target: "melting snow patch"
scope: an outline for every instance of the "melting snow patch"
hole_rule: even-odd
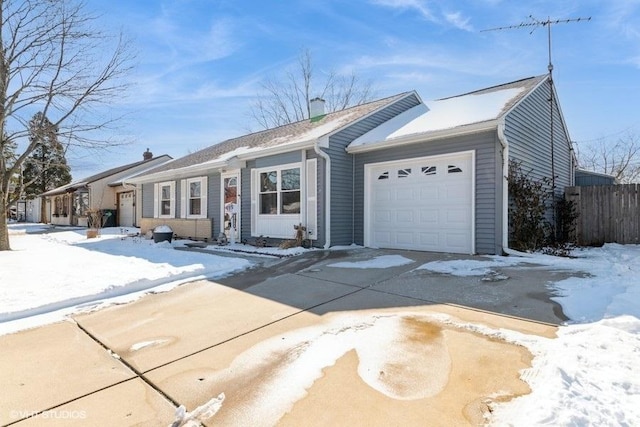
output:
[[[376,257],[370,260],[351,262],[341,262],[326,265],[329,267],[342,268],[348,268],[365,269],[376,268],[381,269],[405,265],[415,262],[413,260],[397,255],[385,255]]]

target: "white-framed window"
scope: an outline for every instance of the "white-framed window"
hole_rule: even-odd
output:
[[[155,184],[154,207],[154,217],[159,218],[175,218],[175,182],[171,181],[169,182],[164,182]]]
[[[181,181],[181,217],[186,218],[207,218],[207,177],[196,177],[187,179]]]
[[[285,166],[287,167],[265,169],[258,172],[258,182],[258,211],[260,215],[281,215],[300,214],[300,166]]]

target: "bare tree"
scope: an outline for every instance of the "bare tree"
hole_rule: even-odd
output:
[[[29,141],[29,119],[39,110],[43,121],[46,117],[58,130],[58,136],[67,150],[69,146],[92,148],[107,147],[110,142],[92,138],[93,131],[106,129],[118,119],[96,114],[95,108],[123,94],[126,88],[123,78],[132,68],[132,58],[122,36],[111,38],[94,29],[95,18],[86,13],[83,2],[71,0],[0,0],[0,136],[0,153],[4,153],[0,159],[0,250],[10,250],[6,213],[9,203],[9,185],[21,172],[21,166],[38,145],[36,140]],[[18,153],[15,148],[21,141],[26,147]]]
[[[590,144],[583,146],[578,145],[577,155],[579,162],[581,168],[595,172],[603,173],[614,176],[619,183],[631,183],[640,181],[640,137],[632,132],[630,132],[615,141],[609,141],[602,139],[596,141]]]
[[[298,57],[297,66],[285,72],[282,77],[269,77],[260,85],[265,94],[259,95],[251,107],[251,117],[264,129],[270,128],[306,119],[310,117],[309,102],[312,98],[319,97],[326,101],[326,111],[331,112],[340,110],[370,101],[374,95],[371,81],[363,81],[356,74],[344,75],[331,71],[317,78],[313,64],[312,55],[309,49],[303,49]]]

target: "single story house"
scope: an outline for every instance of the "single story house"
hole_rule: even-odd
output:
[[[117,167],[65,185],[43,193],[41,197],[46,206],[45,210],[46,216],[42,221],[56,225],[88,226],[89,220],[88,211],[99,210],[109,214],[108,224],[114,226],[137,226],[142,213],[136,208],[140,203],[135,200],[141,196],[136,191],[136,186],[127,185],[123,180],[130,176],[137,174],[158,166],[172,159],[169,155],[154,156],[148,149],[143,154],[143,160]]]
[[[294,226],[302,223],[315,247],[356,244],[372,247],[459,253],[501,254],[508,245],[508,163],[515,160],[535,178],[555,176],[556,192],[561,195],[565,186],[573,185],[575,160],[555,89],[546,75],[520,80],[444,99],[424,102],[414,90],[325,115],[322,100],[312,100],[310,119],[230,139],[170,162],[130,179],[142,187],[142,216],[140,225],[143,233],[160,224],[170,225],[178,236],[210,240],[224,232],[229,240],[255,240],[261,236],[279,239],[292,239],[295,233]]]

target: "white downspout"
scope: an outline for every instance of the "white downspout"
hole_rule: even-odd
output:
[[[505,130],[505,121],[503,117],[500,121],[497,128],[498,139],[503,147],[502,159],[502,178],[503,182],[502,189],[502,246],[503,252],[507,253],[509,252],[508,237],[508,193],[509,155],[509,148],[507,139],[504,132]]]
[[[330,212],[331,198],[331,161],[329,155],[321,150],[319,147],[319,142],[317,139],[314,145],[314,152],[320,157],[325,160],[325,207],[324,211],[325,215],[325,242],[324,249],[329,249],[331,245],[331,232],[330,228],[331,224],[331,216]]]

